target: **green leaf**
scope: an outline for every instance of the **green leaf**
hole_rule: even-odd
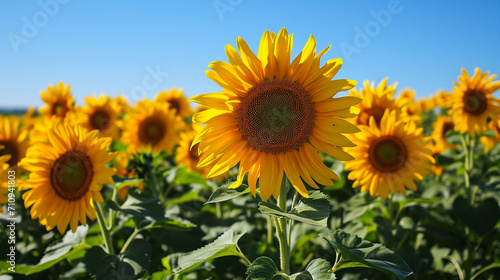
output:
[[[227,187],[231,184],[224,184],[224,185],[216,189],[209,198],[205,204],[222,202],[225,201],[230,200],[236,197],[246,194],[250,192],[250,187],[249,189],[248,185],[243,184],[239,187],[235,189],[230,189]]]
[[[79,254],[81,250],[85,250],[91,247],[87,244],[83,243],[88,229],[87,227],[80,226],[75,233],[68,231],[63,237],[62,241],[58,242],[47,247],[42,258],[37,265],[30,269],[25,275],[29,275],[43,271],[49,268],[63,260],[71,258],[75,255]]]
[[[184,167],[176,170],[174,180],[173,178],[172,184],[175,185],[180,185],[195,184],[206,185],[206,179],[199,174],[200,173],[192,172],[188,172],[186,167]]]
[[[170,206],[184,203],[192,201],[203,201],[199,196],[200,189],[195,191],[193,191],[185,193],[182,196],[168,200],[165,204],[165,207],[169,207]]]
[[[411,269],[403,259],[402,259],[391,250],[380,244],[374,244],[368,241],[362,239],[355,235],[352,235],[342,231],[338,230],[327,234],[320,234],[336,251],[341,253],[341,259],[337,265],[333,268],[334,272],[344,268],[355,267],[364,267],[376,269],[388,273],[392,273],[400,279],[404,279],[413,273]]]
[[[136,217],[140,217],[144,218],[149,217],[153,219],[158,219],[160,220],[164,218],[164,210],[158,198],[148,196],[145,192],[141,192],[137,189],[131,189],[128,194],[127,199],[121,206],[117,203],[115,201],[107,200],[106,203],[111,209],[125,213]]]
[[[118,190],[119,189],[129,186],[133,186],[137,185],[142,182],[143,182],[143,179],[138,178],[120,177],[122,176],[113,175],[113,180]]]
[[[477,206],[471,206],[468,201],[468,200],[461,196],[457,197],[453,203],[453,211],[459,216],[463,223],[465,225],[475,232],[481,235],[485,235],[491,230],[493,229],[500,219],[500,208],[497,201],[493,198],[488,198],[484,200],[479,202]]]
[[[246,279],[249,280],[289,280],[290,278],[289,276],[280,272],[275,264],[273,260],[267,257],[258,257],[247,269],[246,275],[248,275]]]
[[[201,248],[185,254],[179,256],[177,264],[177,268],[175,270],[176,273],[185,273],[195,268],[204,262],[217,258],[225,256],[242,256],[238,249],[237,244],[238,240],[244,235],[242,234],[238,234],[230,230],[223,234],[213,242]]]
[[[149,269],[151,258],[152,248],[150,243],[143,239],[134,239],[127,249],[125,253],[117,255],[110,255],[106,253],[102,247],[98,246],[93,247],[87,251],[84,260],[89,273],[97,279],[138,279]]]
[[[20,274],[26,274],[29,270],[33,268],[32,266],[22,265],[16,263],[14,268],[14,272],[8,269],[12,267],[11,266],[7,261],[0,261],[0,273],[3,274],[13,273]]]
[[[325,194],[318,191],[312,191],[309,198],[303,198],[290,212],[283,212],[277,205],[266,202],[259,202],[259,210],[264,214],[279,217],[284,217],[310,224],[318,226],[326,226],[330,210],[330,205]]]
[[[336,280],[336,277],[329,262],[323,259],[315,259],[309,263],[305,271],[291,276],[290,279],[293,280]]]

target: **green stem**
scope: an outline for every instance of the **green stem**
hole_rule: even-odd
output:
[[[246,266],[248,267],[252,264],[241,251],[242,250],[238,247],[240,246],[238,246],[236,247],[238,252],[240,256],[244,261]]]
[[[465,173],[464,171],[465,183],[466,187],[468,190],[470,186],[469,173],[470,168],[469,166],[470,162],[469,157],[469,144],[467,143],[469,136],[468,138],[468,134],[464,135],[463,134],[461,138],[462,142],[462,145],[464,150],[465,156],[465,162],[464,160],[465,166]]]
[[[290,250],[287,238],[287,218],[276,218],[275,220],[277,229],[277,233],[279,241],[280,247],[279,246],[280,252],[280,263],[281,271],[286,274],[290,274]],[[280,208],[283,212],[287,212],[286,202],[287,198],[287,186],[288,180],[284,174],[284,178],[283,178],[277,203]]]
[[[222,214],[222,210],[221,205],[220,203],[215,203],[216,212],[216,216],[218,219],[222,219],[223,218]]]
[[[291,242],[291,229],[293,221],[291,218],[288,224],[288,243],[290,246]],[[293,209],[295,206],[297,202],[299,195],[297,191],[295,191],[295,194],[292,201],[291,209]]]
[[[273,222],[271,217],[270,216],[266,216],[267,220],[267,244],[270,246],[274,245],[273,244]]]
[[[111,237],[110,232],[107,227],[105,221],[101,208],[100,204],[96,202],[95,201],[96,207],[97,219],[99,224],[104,241],[106,249],[109,255],[110,254],[114,254],[114,251],[112,245],[112,241]]]
[[[122,254],[126,252],[126,250],[131,243],[135,237],[141,230],[137,229],[134,229],[134,231],[129,237],[123,246],[120,252]]]

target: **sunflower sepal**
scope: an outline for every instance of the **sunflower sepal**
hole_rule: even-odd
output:
[[[319,191],[309,191],[309,198],[302,198],[290,211],[286,212],[280,209],[280,207],[275,204],[267,202],[259,202],[259,208],[260,212],[266,215],[281,218],[286,218],[298,221],[317,226],[326,227],[330,211],[330,205],[327,196]]]
[[[327,233],[320,233],[319,236],[326,240],[333,249],[332,253],[336,253],[336,262],[332,268],[333,272],[346,268],[362,267],[375,269],[395,276],[399,279],[404,279],[413,274],[413,272],[406,262],[393,251],[381,244],[375,244],[361,238],[356,235],[345,232],[341,230],[338,230]]]

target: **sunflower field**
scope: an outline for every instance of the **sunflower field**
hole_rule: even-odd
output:
[[[23,115],[0,115],[0,259],[1,279],[261,279],[266,280],[433,279],[500,280],[500,100],[492,95],[500,88],[497,76],[479,68],[470,73],[462,69],[456,81],[445,81],[442,87],[451,89],[417,101],[413,89],[397,89],[397,83],[386,78],[378,82],[334,79],[342,64],[341,58],[328,58],[327,49],[317,50],[315,38],[311,35],[299,55],[291,58],[293,35],[283,28],[277,33],[264,31],[257,50],[253,50],[238,36],[235,46],[226,46],[227,61],[210,62],[206,75],[221,87],[219,92],[202,94],[188,99],[180,88],[161,91],[155,97],[130,104],[125,96],[94,95],[86,97],[83,104],[75,102],[70,85],[60,82],[41,91],[41,98],[46,105],[38,109],[31,108]]]

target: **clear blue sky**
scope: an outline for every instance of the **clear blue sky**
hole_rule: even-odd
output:
[[[332,45],[324,60],[339,57],[344,58],[344,65],[336,77],[354,79],[360,83],[365,79],[378,81],[387,76],[390,82],[398,81],[398,89],[410,87],[416,90],[419,97],[429,96],[441,88],[450,90],[462,67],[472,72],[476,66],[500,75],[500,1],[424,1],[420,0],[344,1],[261,1],[239,0],[169,1],[87,1],[66,0],[15,1],[2,0],[0,6],[0,107],[10,108],[42,105],[39,92],[49,84],[63,81],[70,84],[77,103],[82,104],[84,96],[95,93],[124,94],[133,100],[146,96],[152,99],[157,91],[174,86],[183,88],[188,96],[218,91],[220,87],[203,74],[212,60],[227,60],[224,49],[226,44],[235,45],[237,36],[242,36],[256,53],[261,34],[267,29],[276,32],[283,26],[294,35],[294,57],[302,49],[310,34],[314,34],[319,49]],[[377,23],[375,13],[382,16]],[[156,76],[148,72],[160,71]]]

